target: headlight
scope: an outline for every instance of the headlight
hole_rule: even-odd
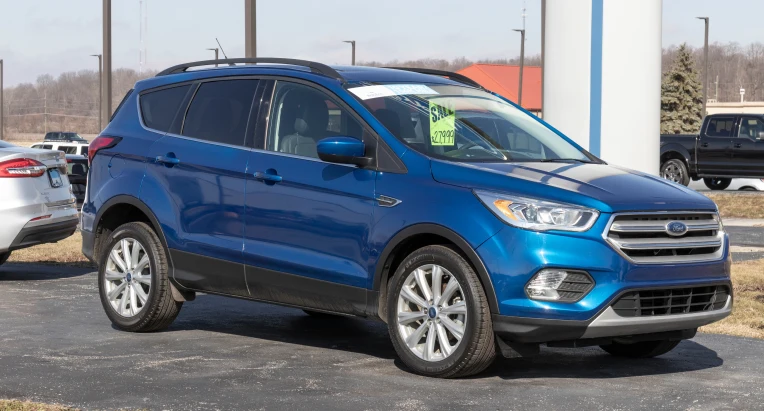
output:
[[[510,225],[521,228],[538,231],[552,230],[573,231],[579,232],[588,230],[592,226],[600,213],[595,210],[572,205],[552,202],[536,199],[510,196],[502,194],[483,191],[474,191],[478,198],[500,218]]]

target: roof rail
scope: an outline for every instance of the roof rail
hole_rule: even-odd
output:
[[[458,82],[478,88],[484,89],[480,84],[468,77],[458,73],[441,70],[433,69],[421,68],[399,67],[386,67],[384,68],[392,69],[401,70],[424,74],[433,75],[444,77],[448,78],[454,81]]]
[[[344,78],[334,69],[324,64],[305,60],[281,58],[269,58],[237,58],[199,61],[181,64],[168,68],[158,73],[157,77],[166,75],[182,73],[193,67],[205,66],[223,64],[227,64],[233,66],[237,63],[253,64],[266,63],[291,65],[307,67],[313,72],[318,73],[337,80],[344,83]]]

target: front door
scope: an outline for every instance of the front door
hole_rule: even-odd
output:
[[[714,117],[710,119],[698,142],[698,168],[697,173],[703,175],[725,175],[729,174],[732,167],[732,142],[736,116],[730,116],[728,117]]]
[[[246,181],[246,169],[251,149],[244,146],[252,104],[259,81],[250,78],[201,82],[195,91],[191,90],[193,96],[178,134],[168,133],[151,146],[150,157],[156,160],[147,166],[147,181],[159,181],[158,191],[147,187],[142,191],[142,197],[147,197],[146,201],[152,201],[150,197],[167,196],[170,207],[160,207],[157,213],[166,235],[174,270],[174,278],[182,285],[191,289],[243,296],[248,295],[242,262],[242,241],[244,230],[244,197]]]
[[[260,141],[249,158],[246,194],[246,225],[244,239],[244,260],[248,287],[253,298],[339,312],[361,313],[365,304],[370,254],[368,239],[374,206],[375,171],[320,161],[315,147],[320,139],[331,136],[344,136],[364,139],[363,127],[337,100],[324,91],[307,85],[278,80],[273,89],[267,130],[263,129]]]
[[[737,137],[733,142],[733,154],[735,163],[738,164],[737,170],[737,174],[741,176],[752,177],[764,177],[764,120],[760,117],[748,116],[741,116]]]

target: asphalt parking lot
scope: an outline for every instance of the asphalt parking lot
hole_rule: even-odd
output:
[[[484,374],[467,380],[434,380],[407,373],[397,361],[384,324],[347,318],[319,319],[307,316],[300,310],[206,295],[186,305],[169,331],[149,334],[130,334],[113,329],[100,307],[94,272],[84,269],[12,264],[0,268],[0,397],[64,403],[87,409],[403,409],[629,409],[758,409],[764,401],[764,341],[716,335],[700,335],[666,356],[650,360],[627,360],[610,357],[598,349],[542,349],[541,356],[530,359],[501,359]]]

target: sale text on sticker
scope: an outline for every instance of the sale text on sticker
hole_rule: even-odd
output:
[[[430,132],[431,146],[452,146],[456,143],[454,141],[455,135],[455,119],[456,121],[455,111],[451,109],[434,103],[430,100],[429,104]]]

